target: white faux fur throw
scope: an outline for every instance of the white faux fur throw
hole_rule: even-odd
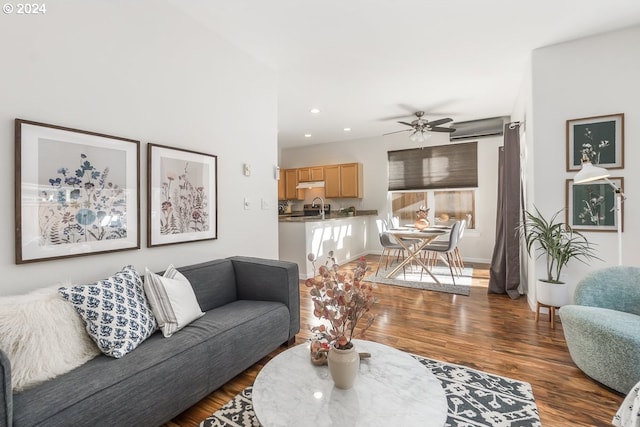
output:
[[[81,365],[100,354],[99,349],[87,334],[84,323],[71,304],[63,299],[57,292],[58,286],[51,286],[23,295],[4,297],[0,298],[0,347],[7,355],[11,363],[12,388],[15,393],[67,372]]]

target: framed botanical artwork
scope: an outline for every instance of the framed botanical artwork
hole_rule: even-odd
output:
[[[567,205],[566,214],[566,223],[576,230],[581,231],[608,231],[617,232],[616,195],[614,188],[607,182],[603,180],[590,182],[583,184],[575,184],[572,179],[566,179],[566,201]],[[609,178],[609,180],[619,188],[624,188],[623,177]],[[621,231],[624,226],[624,203],[621,208],[621,216],[622,220]]]
[[[583,156],[588,158],[592,164],[609,169],[624,169],[624,114],[613,115],[566,120],[566,136],[567,142],[566,153],[567,171],[576,171],[581,169]]]
[[[147,243],[149,247],[213,239],[217,239],[217,156],[155,144],[148,144],[147,160],[148,186],[147,199],[148,223]]]
[[[15,191],[16,243],[15,254],[16,264],[140,248],[139,179],[139,141],[59,126],[25,120],[15,119]]]

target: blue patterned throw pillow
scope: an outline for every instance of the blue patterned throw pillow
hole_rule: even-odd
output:
[[[75,309],[84,320],[87,332],[105,355],[117,358],[122,357],[133,350],[156,330],[157,324],[145,295],[141,278],[135,269],[131,266],[127,266],[109,278],[91,284],[59,288],[58,292],[68,301],[72,303]]]

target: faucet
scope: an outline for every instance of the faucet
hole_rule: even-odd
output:
[[[312,200],[312,207],[316,207],[317,206],[315,203],[316,199],[319,199],[321,203],[321,208],[320,213],[321,219],[325,220],[325,210],[324,201],[320,196],[316,197]]]

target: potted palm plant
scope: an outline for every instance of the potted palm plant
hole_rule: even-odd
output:
[[[575,259],[586,264],[588,260],[599,259],[595,254],[593,247],[583,234],[572,229],[569,225],[558,220],[558,216],[563,210],[557,211],[548,221],[535,206],[535,212],[525,211],[525,219],[518,227],[519,234],[524,237],[528,254],[538,253],[536,258],[545,257],[546,265],[546,278],[538,278],[536,295],[539,303],[554,307],[560,307],[570,302],[567,284],[560,279],[561,272],[571,259]]]

